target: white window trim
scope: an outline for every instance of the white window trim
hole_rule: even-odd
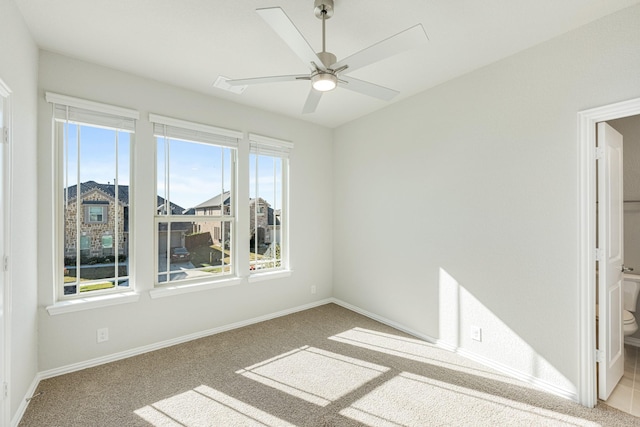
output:
[[[135,266],[130,262],[128,275],[129,287],[120,289],[116,286],[110,290],[80,296],[80,292],[74,295],[64,295],[64,284],[60,284],[58,278],[62,276],[64,251],[59,247],[64,235],[64,225],[62,220],[64,216],[63,207],[58,194],[62,178],[59,169],[62,153],[57,140],[55,111],[56,105],[63,105],[95,112],[134,120],[134,130],[121,129],[135,135],[135,121],[139,120],[139,112],[135,110],[50,92],[45,92],[45,100],[52,105],[52,142],[51,147],[54,164],[51,170],[55,196],[54,201],[54,213],[51,217],[53,234],[52,249],[54,256],[53,275],[54,279],[52,285],[54,289],[53,297],[54,303],[46,308],[50,315],[76,311],[137,301],[140,295],[135,291],[133,280]],[[133,174],[130,180],[129,197],[134,199]],[[135,139],[133,136],[129,148],[131,159],[132,157]],[[134,242],[130,240],[130,257],[134,252]],[[134,225],[130,223],[129,234],[133,233]],[[133,210],[130,205],[130,214],[133,214]],[[78,190],[80,190],[80,183],[78,183]]]
[[[241,283],[238,267],[238,252],[237,248],[238,234],[237,228],[238,220],[238,209],[237,205],[238,193],[238,182],[239,142],[243,137],[243,132],[185,120],[149,113],[149,120],[154,128],[154,139],[158,136],[154,125],[164,125],[172,128],[170,133],[165,137],[180,140],[183,135],[186,141],[197,143],[209,143],[213,146],[219,146],[233,149],[232,163],[234,167],[231,177],[231,191],[234,207],[232,215],[212,216],[193,216],[194,222],[201,221],[229,221],[233,227],[232,238],[234,242],[233,247],[233,261],[231,265],[231,271],[227,274],[213,275],[209,277],[162,282],[158,282],[158,259],[154,263],[155,276],[154,283],[154,288],[149,291],[152,298],[157,298],[235,285]],[[190,216],[160,215],[156,213],[154,217],[154,249],[159,247],[157,231],[159,222],[181,222],[189,220]],[[235,142],[223,141],[225,140],[205,142],[209,136],[235,139]],[[195,132],[195,135],[190,135],[182,130]],[[155,180],[157,185],[157,165],[155,171]],[[202,142],[198,141],[198,137],[204,137]],[[157,151],[154,157],[157,159]]]
[[[101,113],[130,118],[135,120],[139,120],[140,113],[136,110],[111,105],[82,99],[50,92],[45,92],[45,98],[48,103],[64,105],[72,107],[95,111]]]
[[[251,274],[248,278],[248,283],[252,283],[283,278],[290,277],[294,271],[290,269],[280,269],[278,270],[268,270],[263,272],[259,271]]]
[[[154,299],[189,293],[197,292],[220,288],[238,285],[242,282],[242,279],[238,277],[233,277],[225,276],[224,278],[218,279],[209,279],[205,282],[201,283],[189,283],[179,282],[173,285],[168,285],[160,286],[149,291],[150,297]]]
[[[113,292],[108,294],[63,300],[57,302],[52,305],[46,307],[47,312],[51,315],[57,315],[110,306],[137,302],[140,298],[140,294],[134,291],[126,291],[124,292]]]
[[[239,131],[203,124],[164,116],[152,113],[149,113],[149,121],[152,123],[190,130],[197,132],[202,132],[210,134],[214,134],[231,138],[242,139],[243,133]]]
[[[292,142],[262,135],[254,133],[249,133],[249,153],[262,154],[282,158],[283,162],[283,168],[282,172],[283,176],[283,195],[281,215],[284,226],[281,225],[282,234],[281,237],[281,267],[265,270],[257,270],[249,271],[248,282],[251,283],[275,279],[285,277],[289,277],[293,271],[291,267],[290,256],[289,221],[290,200],[289,187],[290,189],[289,174],[289,156],[294,147]],[[253,165],[248,165],[250,171]]]

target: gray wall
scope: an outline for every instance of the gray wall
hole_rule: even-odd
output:
[[[6,313],[12,321],[9,333],[10,359],[10,391],[11,397],[9,417],[13,419],[37,373],[37,290],[36,285],[37,269],[32,267],[37,266],[37,197],[36,178],[37,174],[36,151],[36,100],[38,52],[20,13],[12,0],[0,0],[0,77],[12,92],[11,97],[13,111],[11,177],[14,192],[8,203],[11,222],[10,255],[9,273],[10,277],[11,304]]]
[[[640,96],[640,7],[633,7],[602,19],[338,128],[334,136],[334,296],[404,325],[418,333],[432,337],[449,346],[531,376],[570,395],[575,393],[578,380],[578,176],[577,112]],[[471,326],[483,328],[483,342],[470,340]]]
[[[122,72],[43,51],[40,55],[39,86],[39,159],[38,196],[41,209],[38,216],[39,234],[39,368],[45,371],[177,338],[325,299],[332,294],[331,249],[332,233],[318,230],[332,230],[331,176],[332,172],[332,132],[327,128],[269,113],[135,76]],[[291,156],[290,214],[291,264],[294,271],[290,277],[248,284],[245,279],[241,285],[151,300],[148,291],[153,288],[155,252],[149,252],[150,242],[154,241],[153,215],[155,208],[155,142],[148,116],[149,112],[176,118],[288,140],[296,144]],[[44,91],[48,91],[139,110],[142,118],[137,125],[134,155],[139,161],[133,176],[136,202],[131,233],[134,264],[132,283],[141,294],[140,302],[52,316],[44,308],[54,302],[52,274],[52,231],[51,212],[53,189],[51,176],[51,108],[44,99]],[[96,344],[96,328],[109,327],[109,341]],[[249,243],[249,230],[239,230],[239,241]],[[312,296],[309,288],[314,285],[318,292]]]

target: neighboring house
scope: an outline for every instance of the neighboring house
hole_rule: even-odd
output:
[[[194,207],[194,214],[197,216],[215,216],[230,215],[230,192],[225,192],[214,197]],[[229,241],[231,229],[226,227],[223,234],[222,221],[209,221],[207,222],[199,222],[196,226],[194,232],[201,233],[209,233],[213,244],[223,247],[224,242]]]
[[[169,236],[167,222],[160,222],[157,229],[158,245],[158,253],[164,256],[167,254],[167,247],[172,248],[185,246],[185,236],[194,232],[192,223],[187,217],[185,222],[172,222]],[[173,203],[167,203],[164,198],[157,196],[156,207],[156,214],[161,215],[166,214],[169,209],[169,215],[193,215],[192,209],[187,210]]]
[[[109,184],[100,184],[93,181],[88,181],[80,184],[81,206],[79,211],[82,218],[79,229],[76,222],[77,208],[77,185],[69,186],[64,193],[64,208],[65,214],[64,239],[65,257],[75,257],[77,253],[77,246],[79,242],[81,256],[88,257],[97,257],[113,255],[128,255],[128,251],[129,215],[129,187],[122,185],[118,186],[117,202],[115,185]],[[118,226],[118,240],[114,242],[116,226],[116,217]],[[78,232],[82,233],[78,240]]]
[[[250,225],[251,245],[252,249],[255,243],[256,233],[258,240],[258,246],[269,245],[272,243],[280,244],[280,228],[281,224],[280,217],[280,210],[274,210],[266,200],[258,198],[256,207],[256,199],[250,199]],[[257,234],[256,232],[257,225]]]
[[[98,257],[114,255],[121,255],[128,256],[129,212],[129,185],[117,185],[117,202],[116,198],[116,186],[112,184],[101,184],[94,181],[88,181],[80,184],[81,205],[80,212],[82,219],[80,223],[80,239],[77,238],[78,229],[76,221],[77,207],[77,185],[70,186],[64,191],[65,212],[64,241],[65,257],[75,257],[77,252],[77,245],[79,241],[81,255],[88,257]],[[191,230],[191,222],[182,226],[173,225],[171,232],[171,247],[184,246],[184,235]],[[160,223],[158,230],[159,241],[164,243],[159,245],[162,253],[166,249],[167,231],[166,223]],[[172,215],[181,215],[185,209],[171,202],[170,207]],[[162,197],[158,196],[157,200],[158,212],[164,212],[166,203]],[[118,236],[116,239],[116,217],[118,228]]]
[[[258,244],[261,245],[274,243],[279,243],[280,235],[279,231],[280,227],[280,210],[274,210],[267,201],[258,197],[257,216],[257,230]],[[195,215],[200,216],[209,215],[211,216],[230,215],[230,192],[225,192],[214,197],[194,207]],[[228,240],[230,231],[229,229],[224,229],[224,237],[222,231],[221,222],[211,221],[211,222],[198,224],[196,232],[209,232],[214,244],[219,245]],[[250,199],[250,235],[252,236],[251,243],[253,248],[256,231],[256,199]]]

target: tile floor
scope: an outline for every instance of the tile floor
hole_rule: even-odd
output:
[[[625,345],[625,367],[623,377],[613,391],[609,398],[605,403],[610,406],[636,416],[640,416],[640,363],[637,362],[640,357],[640,348],[628,345]]]

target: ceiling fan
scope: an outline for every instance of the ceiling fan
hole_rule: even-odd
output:
[[[414,48],[429,41],[422,25],[418,24],[358,52],[338,62],[336,56],[325,49],[325,21],[333,16],[334,0],[314,0],[314,15],[322,21],[322,51],[317,54],[280,7],[258,8],[257,12],[287,44],[302,61],[310,67],[310,74],[289,75],[227,80],[227,84],[234,86],[303,80],[310,80],[312,87],[303,108],[303,113],[311,113],[315,111],[323,93],[334,89],[338,86],[366,95],[389,101],[400,92],[342,74],[347,71],[351,72],[404,51]]]

